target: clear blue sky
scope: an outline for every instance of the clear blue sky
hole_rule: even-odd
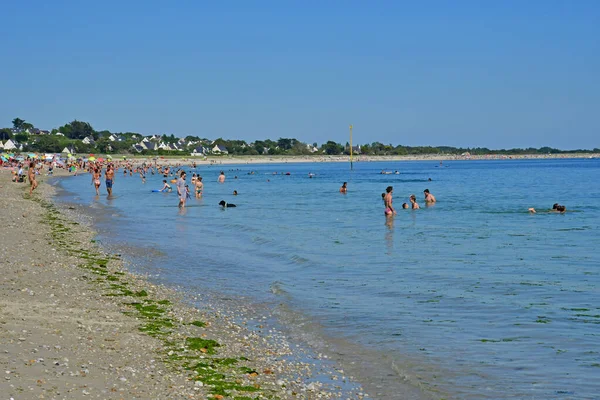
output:
[[[250,140],[267,138],[294,137],[307,142],[347,141],[349,122],[354,124],[355,141],[418,145],[486,146],[492,148],[556,146],[563,149],[600,147],[600,0],[465,1],[239,1],[217,2],[189,1],[21,1],[3,2],[0,29],[0,126],[10,126],[12,118],[20,117],[41,128],[50,129],[76,119],[90,122],[96,130],[129,131]]]

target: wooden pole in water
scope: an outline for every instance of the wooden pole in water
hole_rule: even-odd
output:
[[[353,125],[351,125],[349,126],[350,134],[350,160],[351,170],[353,170],[353,152],[352,137],[352,133]]]

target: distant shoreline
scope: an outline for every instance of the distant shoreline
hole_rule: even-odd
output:
[[[350,162],[350,157],[346,155],[342,156],[313,155],[307,156],[211,156],[204,157],[176,155],[171,156],[139,155],[133,156],[126,156],[128,160],[153,160],[155,157],[162,161],[181,162],[190,162],[194,161],[199,165],[224,164],[259,164],[282,163]],[[392,161],[460,161],[487,160],[521,160],[544,159],[573,159],[600,158],[600,153],[572,153],[570,154],[553,154],[541,155],[537,154],[521,155],[416,155],[399,156],[397,155],[385,156],[353,156],[353,163]],[[113,157],[116,160],[122,159],[122,155]]]

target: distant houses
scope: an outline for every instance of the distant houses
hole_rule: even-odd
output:
[[[205,156],[207,152],[207,149],[203,146],[200,145],[200,146],[194,148],[190,155],[193,156]]]
[[[212,149],[212,153],[217,154],[228,154],[228,152],[227,148],[221,145],[215,145]]]
[[[11,139],[8,139],[4,144],[4,150],[15,150],[19,149],[19,147],[18,143],[17,143]]]

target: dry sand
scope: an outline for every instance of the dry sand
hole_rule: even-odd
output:
[[[142,160],[151,161],[155,158],[163,165],[176,163],[185,164],[195,162],[199,165],[240,164],[303,163],[350,162],[349,156],[332,156],[322,155],[300,156],[212,156],[206,157],[187,156],[169,156],[162,158],[159,156],[128,156],[128,159],[138,161]],[[508,156],[500,155],[418,155],[396,156],[376,156],[354,155],[353,159],[354,163],[376,162],[409,161],[463,161],[486,160],[499,160],[550,159],[591,158],[600,158],[600,154],[592,153],[583,153],[579,154],[517,155]],[[115,161],[123,158],[115,156]]]
[[[324,365],[310,353],[290,345],[282,334],[274,330],[249,329],[236,318],[208,305],[201,311],[188,306],[179,292],[157,285],[128,272],[119,257],[106,253],[93,242],[94,234],[91,228],[77,222],[77,209],[58,210],[49,200],[55,189],[43,182],[30,199],[27,184],[10,182],[10,170],[0,170],[0,221],[3,231],[0,247],[0,267],[2,274],[0,289],[0,395],[2,399],[221,399],[247,399],[262,398],[287,399],[370,398],[335,366]]]

